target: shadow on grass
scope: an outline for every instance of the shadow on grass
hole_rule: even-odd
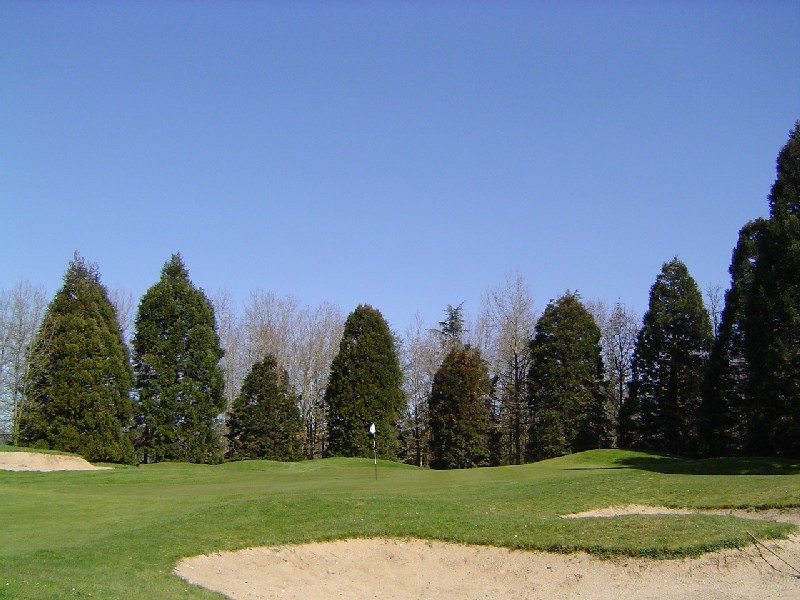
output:
[[[748,457],[732,457],[695,460],[672,456],[661,456],[644,455],[640,456],[625,456],[615,461],[617,468],[629,468],[666,474],[697,475],[793,475],[800,474],[800,460],[776,458]]]

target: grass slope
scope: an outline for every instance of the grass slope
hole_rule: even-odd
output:
[[[614,505],[639,504],[694,508],[800,507],[800,462],[769,459],[724,459],[695,461],[624,451],[608,450],[583,453],[526,466],[456,471],[430,471],[393,463],[379,462],[377,481],[372,460],[331,459],[290,464],[250,461],[213,466],[166,463],[93,472],[17,473],[0,471],[0,598],[94,598],[140,598],[220,598],[214,594],[188,586],[170,572],[181,557],[222,550],[357,536],[417,537],[527,549],[666,557],[685,556],[749,543],[745,529],[762,538],[785,536],[791,526],[719,516],[687,515],[618,517],[609,519],[565,520],[558,515]]]

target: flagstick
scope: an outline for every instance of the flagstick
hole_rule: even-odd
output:
[[[369,435],[373,442],[373,448],[375,471],[375,479],[377,480],[378,476],[377,475],[377,464],[376,441],[376,428],[374,423],[371,423],[369,430]]]

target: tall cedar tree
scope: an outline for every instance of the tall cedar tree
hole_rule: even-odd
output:
[[[757,261],[758,241],[766,225],[766,220],[759,219],[746,224],[740,232],[738,242],[733,252],[729,272],[731,276],[731,287],[727,290],[717,336],[713,345],[703,392],[701,437],[704,445],[703,453],[710,456],[722,456],[744,452],[752,435],[750,431],[750,418],[753,408],[749,387],[750,377],[750,367],[745,351],[745,323],[747,307],[752,290],[753,270]]]
[[[777,159],[777,177],[769,195],[770,217],[758,238],[751,293],[747,305],[744,327],[745,351],[750,367],[750,392],[752,403],[749,426],[750,435],[748,452],[800,457],[800,121],[797,121]]]
[[[347,317],[339,350],[332,363],[325,399],[328,413],[329,443],[326,454],[330,456],[371,457],[374,450],[368,434],[371,422],[376,425],[378,456],[393,460],[397,458],[400,447],[400,421],[404,407],[404,397],[402,391],[402,375],[395,348],[395,340],[381,312],[367,305],[360,305]]]
[[[467,468],[487,465],[489,456],[488,440],[489,426],[489,408],[488,397],[491,387],[488,370],[478,349],[467,346],[454,346],[446,356],[434,378],[429,404],[431,458],[430,467],[437,469]]]
[[[223,354],[215,327],[215,316],[211,305],[203,292],[192,285],[180,255],[176,253],[163,267],[160,280],[147,291],[140,303],[133,342],[134,364],[138,394],[137,419],[140,428],[138,442],[145,463],[170,460],[200,463],[218,462],[221,458],[221,447],[214,420],[225,410],[222,373],[218,364]]]
[[[664,264],[650,292],[649,307],[643,319],[643,326],[638,335],[633,360],[633,373],[627,414],[630,419],[624,443],[654,450],[683,455],[696,455],[701,451],[700,428],[701,390],[713,337],[712,325],[700,291],[684,263],[675,258]]]
[[[267,355],[263,360],[255,364],[244,380],[240,393],[232,404],[227,418],[229,446],[229,458],[233,460],[250,459],[262,459],[284,461],[293,461],[302,459],[301,444],[301,433],[303,424],[298,406],[298,398],[291,388],[287,371],[279,366],[273,355]]]
[[[57,293],[48,308],[37,336],[30,366],[29,400],[20,419],[20,431],[23,444],[77,453],[92,461],[133,462],[133,448],[128,431],[132,424],[133,404],[130,395],[133,379],[126,347],[112,306],[96,265],[88,265],[77,253],[66,270],[63,286]]]
[[[446,315],[445,320],[439,322],[440,329],[438,330],[443,342],[446,347],[451,347],[455,345],[461,345],[463,336],[466,332],[463,311],[463,302],[457,306],[448,304],[444,311]]]
[[[567,292],[564,296],[549,304],[536,325],[534,338],[531,343],[531,364],[528,375],[528,394],[531,413],[531,424],[527,454],[530,460],[539,460],[608,445],[609,427],[605,415],[601,331],[577,294]]]

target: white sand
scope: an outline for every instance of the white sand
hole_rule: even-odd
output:
[[[27,452],[0,452],[0,470],[15,471],[70,471],[77,470],[82,471],[111,469],[111,467],[94,466],[82,458],[51,454]]]
[[[767,551],[754,546],[707,555],[700,558],[661,561],[625,558],[602,560],[584,553],[564,555],[460,545],[420,540],[357,539],[271,548],[261,548],[189,558],[180,562],[175,572],[189,582],[221,593],[234,600],[298,599],[307,600],[349,599],[416,600],[429,599],[468,600],[489,599],[530,600],[591,598],[597,600],[672,599],[717,600],[729,599],[800,600],[800,579],[793,578],[793,570]],[[800,566],[800,536],[771,543],[767,545],[793,566]],[[734,513],[800,523],[800,511],[773,511],[767,514]],[[632,507],[603,510],[603,516],[630,514]],[[647,514],[641,506],[635,514]]]

